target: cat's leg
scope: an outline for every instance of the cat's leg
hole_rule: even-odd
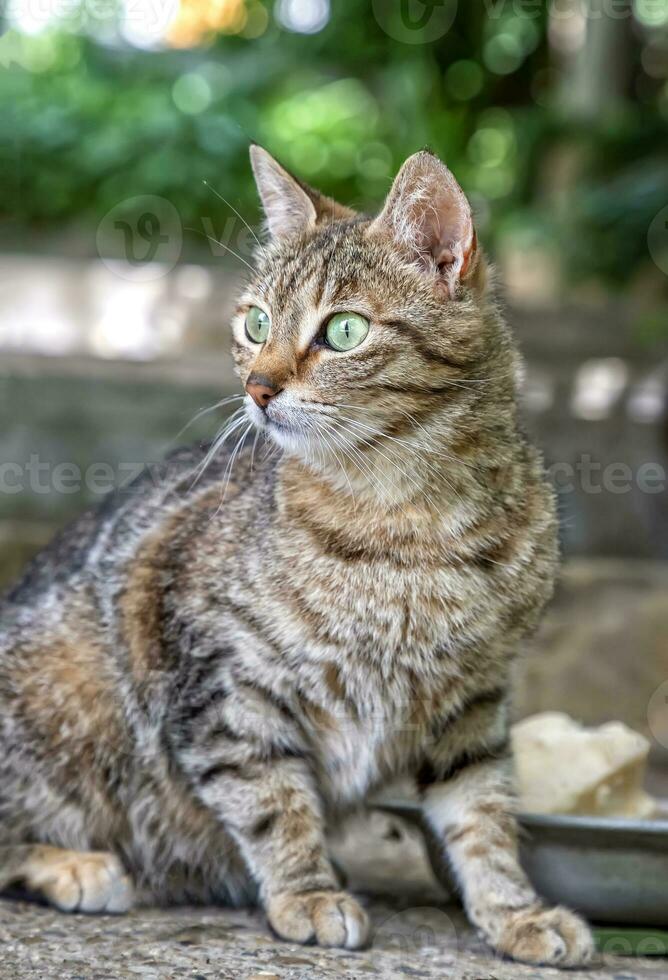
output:
[[[259,887],[259,893],[271,926],[280,937],[295,942],[305,943],[314,941],[321,945],[356,949],[366,942],[369,928],[366,914],[354,898],[340,889],[335,872],[327,855],[320,801],[305,761],[288,754],[267,759],[246,757],[243,764],[212,759],[191,769],[190,777],[198,795],[216,814],[236,841],[247,866]]]
[[[452,727],[448,727],[432,749],[418,779],[423,799],[423,811],[432,830],[444,843],[450,863],[455,873],[469,918],[490,944],[500,953],[526,963],[571,966],[587,963],[593,954],[593,943],[589,927],[577,915],[561,907],[547,908],[541,902],[519,864],[513,783],[502,695],[493,693],[476,700]]]
[[[115,913],[127,912],[132,906],[134,892],[132,882],[117,857],[108,852],[80,852],[39,844],[24,844],[0,848],[0,891],[19,884],[28,891],[43,898],[61,910],[66,912]]]
[[[312,768],[312,748],[302,726],[300,707],[255,674],[246,675],[243,663],[229,659],[203,663],[200,671],[182,691],[182,702],[175,707],[170,726],[170,740],[178,766],[187,777],[191,790],[234,839],[275,932],[289,941],[352,948],[363,946],[369,933],[366,914],[353,897],[341,890],[327,852],[323,806]]]

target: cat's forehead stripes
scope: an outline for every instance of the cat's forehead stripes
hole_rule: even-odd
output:
[[[290,336],[300,351],[306,348],[328,316],[336,312],[356,312],[379,322],[386,321],[388,310],[394,315],[405,303],[392,285],[397,273],[386,250],[371,247],[364,237],[360,222],[347,221],[321,229],[289,252],[279,250],[265,271],[259,290],[270,310],[275,335]]]

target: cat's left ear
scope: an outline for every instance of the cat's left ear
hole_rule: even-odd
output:
[[[403,165],[394,181],[382,211],[370,227],[370,231],[388,234],[400,245],[412,253],[422,266],[436,274],[436,286],[450,297],[454,297],[460,283],[470,278],[476,264],[477,244],[470,205],[463,191],[448,168],[432,153],[425,150],[412,155]]]
[[[354,216],[354,212],[315,190],[289,173],[262,147],[253,143],[250,148],[251,164],[266,218],[267,229],[274,238],[300,233],[313,228],[317,225]]]

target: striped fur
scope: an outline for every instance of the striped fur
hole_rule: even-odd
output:
[[[258,147],[253,160],[271,231],[234,317],[234,355],[242,384],[253,370],[280,391],[264,414],[247,398],[247,421],[274,452],[255,452],[253,437],[240,422],[236,448],[182,450],[170,459],[160,482],[145,476],[131,489],[80,519],[39,556],[0,606],[0,884],[22,881],[63,908],[122,910],[132,902],[132,886],[142,901],[261,901],[276,932],[290,940],[356,947],[367,941],[367,917],[354,899],[341,892],[324,843],[327,825],[363,804],[368,795],[400,775],[415,774],[429,819],[444,839],[471,919],[496,949],[521,960],[567,965],[586,960],[592,947],[585,924],[564,910],[544,910],[517,865],[506,717],[511,668],[522,637],[534,627],[552,588],[557,561],[555,510],[538,455],[519,430],[514,403],[518,356],[492,297],[488,267],[476,243],[467,202],[448,171],[427,152],[408,160],[378,220],[357,216],[294,180]],[[339,354],[322,344],[322,327],[332,312],[359,311],[371,321],[369,336],[357,350]],[[255,345],[246,337],[242,321],[250,304],[263,306],[273,322],[267,344]]]

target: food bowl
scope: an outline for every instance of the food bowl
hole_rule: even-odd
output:
[[[663,806],[658,819],[637,820],[606,817],[531,814],[519,813],[521,862],[538,893],[551,903],[563,903],[594,922],[668,927],[668,806]],[[455,889],[442,843],[428,826],[416,802],[392,800],[379,802],[378,808],[419,826],[424,836],[428,855],[436,878],[452,893]]]

